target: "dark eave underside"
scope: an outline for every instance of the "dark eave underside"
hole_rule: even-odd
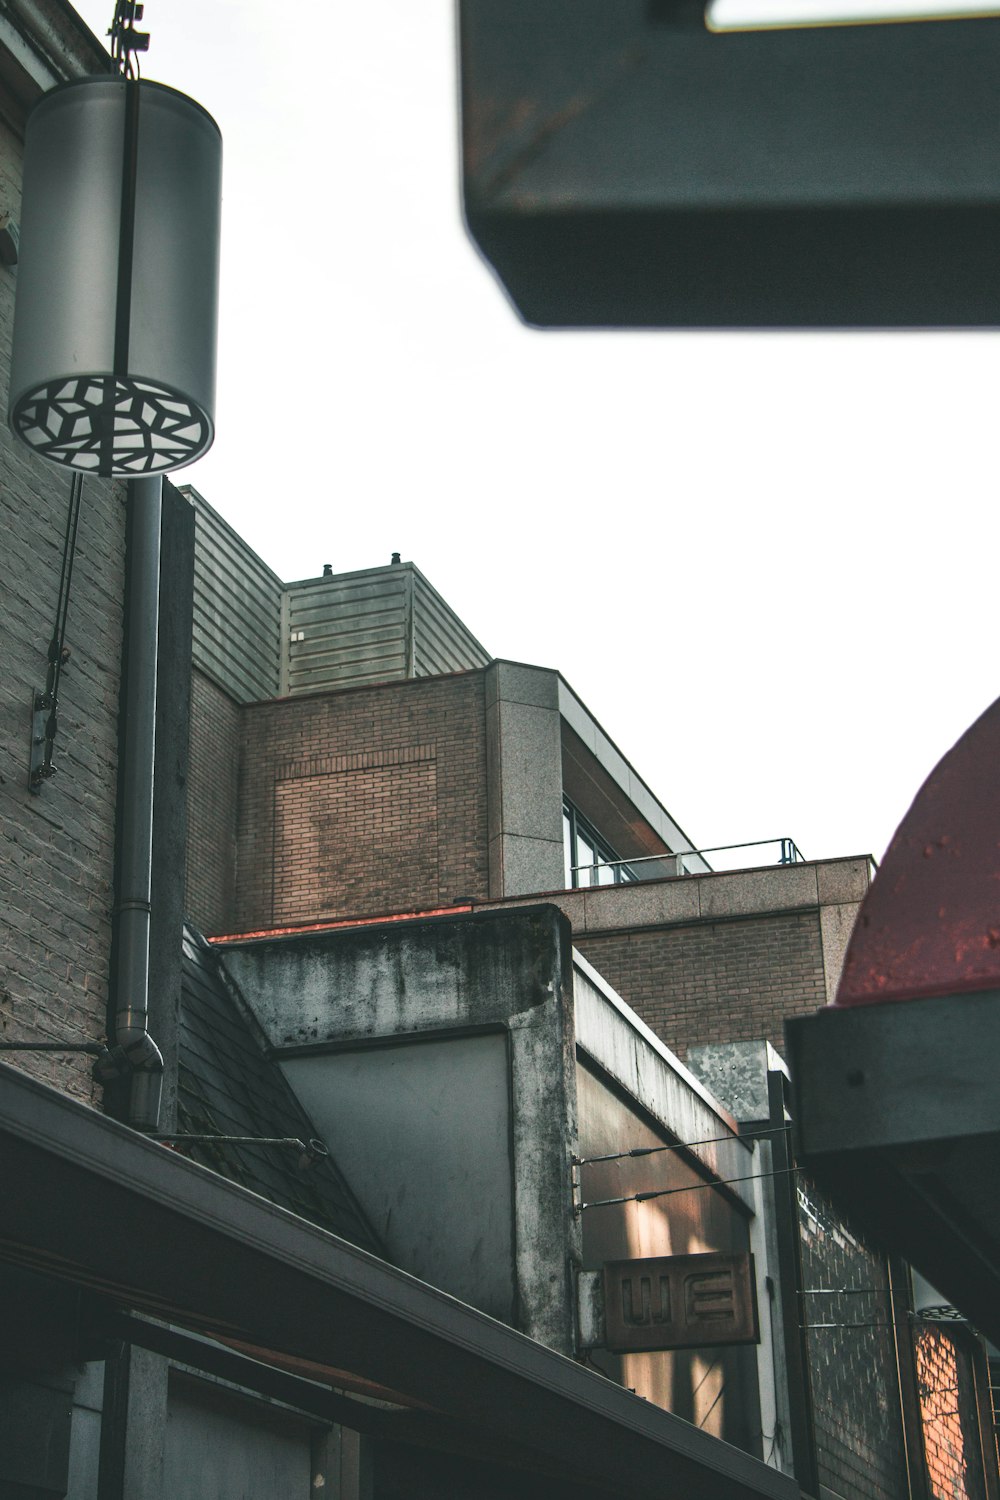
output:
[[[346,1371],[399,1395],[401,1402],[419,1401],[495,1451],[504,1438],[544,1468],[555,1462],[568,1482],[577,1480],[608,1496],[661,1497],[667,1490],[694,1500],[743,1500],[756,1495],[792,1500],[798,1490],[787,1477],[364,1252],[6,1067],[0,1071],[0,1256],[104,1294],[132,1312],[168,1319],[172,1325],[311,1364],[331,1374]]]

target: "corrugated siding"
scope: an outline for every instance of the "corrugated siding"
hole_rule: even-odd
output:
[[[241,703],[467,670],[487,665],[491,657],[411,562],[285,585],[192,487],[184,489],[196,512],[196,537],[193,662]]]
[[[418,570],[413,568],[414,587],[413,629],[414,633],[413,675],[418,677],[472,669],[488,665],[491,657]]]
[[[399,565],[288,585],[288,669],[287,690],[290,695],[309,693],[336,687],[361,686],[408,677],[409,603],[411,568]]]
[[[229,692],[240,703],[275,697],[280,692],[280,655],[281,581],[194,489],[187,487],[184,492],[194,506],[196,517],[193,647],[193,662]]]

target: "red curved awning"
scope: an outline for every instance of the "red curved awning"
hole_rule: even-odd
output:
[[[878,873],[859,911],[834,1005],[845,1007],[962,993],[1000,986],[1000,699],[981,716],[943,758],[921,788],[893,838]]]

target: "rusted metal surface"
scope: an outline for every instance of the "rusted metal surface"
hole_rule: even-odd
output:
[[[756,1343],[759,1335],[752,1257],[749,1253],[710,1253],[607,1262],[604,1268],[605,1306],[607,1348],[619,1351],[664,1350]]]
[[[1000,699],[973,724],[928,777],[900,825],[861,908],[846,956],[835,1005],[852,1006],[1000,988],[1000,791],[996,774],[1000,759]]]

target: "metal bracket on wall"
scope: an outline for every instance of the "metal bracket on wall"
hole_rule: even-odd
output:
[[[313,1138],[307,1140],[287,1137],[266,1137],[196,1133],[165,1134],[157,1133],[148,1138],[169,1146],[183,1148],[205,1143],[259,1145],[293,1148],[299,1152],[298,1169],[303,1172],[310,1170],[319,1163],[329,1158],[329,1150],[321,1140]]]
[[[48,693],[35,690],[32,697],[31,732],[28,785],[31,792],[35,794],[40,792],[43,782],[56,773],[56,769],[51,763],[51,739],[47,731],[53,704]]]
[[[14,220],[9,210],[0,209],[0,264],[9,267],[16,265],[18,261],[20,236],[20,230],[18,222]]]

